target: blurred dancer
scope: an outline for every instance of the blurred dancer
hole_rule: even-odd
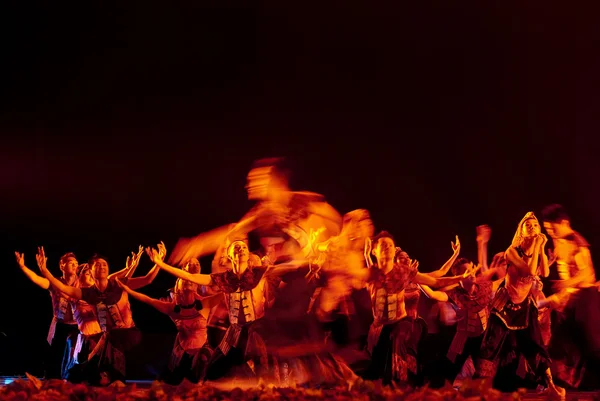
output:
[[[553,371],[558,379],[573,388],[596,387],[597,376],[600,372],[599,364],[600,358],[600,296],[596,282],[595,272],[587,241],[571,227],[570,219],[563,207],[555,204],[545,207],[542,212],[544,227],[552,239],[554,246],[554,256],[560,280],[553,286],[558,292],[545,299],[541,299],[537,304],[541,307],[547,306],[557,310],[559,319],[551,341],[550,353],[553,359]]]
[[[271,247],[272,263],[277,263],[277,259],[298,259],[307,243],[298,244],[299,232],[308,233],[323,228],[319,240],[323,241],[333,235],[338,235],[341,227],[341,215],[327,203],[322,195],[310,192],[299,192],[291,191],[288,184],[290,172],[286,166],[284,158],[267,158],[254,162],[247,177],[247,185],[248,199],[257,203],[233,228],[225,226],[193,238],[179,240],[168,263],[176,265],[191,258],[214,253],[227,238],[244,240],[249,234],[251,243],[258,242],[262,248],[263,255]]]

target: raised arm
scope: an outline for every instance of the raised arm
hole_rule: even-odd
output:
[[[441,278],[431,277],[430,275],[421,273],[417,273],[414,279],[415,284],[426,285],[437,288],[449,286],[453,284],[459,283],[465,276],[439,277]]]
[[[158,274],[160,270],[159,266],[155,264],[149,272],[144,276],[140,277],[128,278],[128,283],[131,289],[138,289],[148,285],[155,279]]]
[[[169,315],[171,311],[173,311],[174,306],[174,302],[166,302],[151,298],[146,295],[133,290],[127,285],[123,284],[117,277],[116,281],[120,287],[132,297],[153,307],[159,311],[165,314]]]
[[[486,273],[489,269],[488,262],[488,244],[491,237],[491,228],[486,225],[481,225],[477,227],[477,237],[476,237],[478,253],[478,264],[481,268],[482,273]]]
[[[136,290],[150,284],[156,277],[160,270],[160,268],[156,263],[151,270],[143,277],[129,278],[128,281],[128,286],[132,289]],[[162,261],[166,255],[166,247],[162,241],[158,246],[158,257]],[[130,277],[130,274],[127,274],[126,277]]]
[[[453,252],[452,256],[443,264],[441,268],[435,271],[429,273],[427,274],[431,277],[437,278],[445,276],[448,272],[458,257],[460,253],[461,245],[458,236],[455,237],[456,241],[451,243],[451,245]]]
[[[447,294],[445,292],[432,290],[429,286],[425,285],[418,285],[419,287],[426,296],[431,299],[441,302],[448,302],[449,299]]]
[[[24,254],[17,252],[15,252],[16,259],[18,264],[20,268],[27,277],[35,284],[44,289],[49,289],[50,285],[50,281],[47,279],[38,275],[28,268],[26,266],[24,260]]]
[[[181,279],[190,281],[199,285],[211,285],[212,280],[210,275],[202,274],[191,274],[181,269],[173,267],[167,264],[160,258],[159,254],[156,250],[151,248],[147,248],[146,251],[150,257],[153,262],[161,269],[174,276]]]
[[[46,264],[47,260],[43,247],[40,247],[36,256],[38,266],[43,275],[49,280],[50,284],[66,295],[74,299],[78,300],[82,299],[82,293],[81,289],[64,284],[59,280],[54,277],[47,268]]]
[[[139,264],[140,259],[143,252],[143,247],[140,245],[138,249],[138,253],[132,253],[132,255],[127,257],[126,262],[126,266],[121,270],[111,274],[108,277],[109,280],[113,278],[118,278],[131,277],[135,271]]]

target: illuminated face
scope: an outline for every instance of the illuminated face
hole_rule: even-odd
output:
[[[378,260],[380,267],[382,267],[388,263],[393,262],[396,251],[395,245],[392,239],[387,237],[379,239],[375,247],[375,255]]]
[[[78,261],[73,257],[68,257],[64,262],[61,267],[61,270],[67,275],[75,275],[77,271],[77,267],[79,266]]]
[[[242,241],[236,241],[231,244],[228,253],[228,255],[233,265],[234,273],[239,274],[243,273],[246,269],[248,265],[249,255],[249,251],[247,245]]]
[[[544,227],[550,237],[554,239],[558,239],[563,238],[570,234],[571,230],[568,221],[564,220],[559,223],[548,222],[544,222]]]
[[[107,262],[103,259],[100,258],[95,260],[94,276],[96,280],[101,279],[105,279],[108,277],[109,273],[109,267]]]
[[[523,237],[528,238],[534,237],[535,236],[541,233],[541,229],[539,224],[537,220],[535,219],[527,219],[523,224],[522,229],[522,233]]]
[[[410,258],[408,254],[404,251],[399,251],[395,256],[396,260],[396,264],[397,263],[402,266],[406,267],[409,266],[410,262]]]
[[[79,284],[80,288],[87,288],[93,286],[95,283],[94,279],[92,275],[91,269],[88,269],[80,275],[79,280]]]
[[[192,258],[189,262],[184,268],[183,270],[188,272],[192,274],[199,274],[201,270],[201,266],[199,261],[195,258]]]
[[[253,200],[263,200],[267,198],[271,184],[272,178],[271,173],[272,167],[261,167],[259,168],[255,168],[250,171],[247,177],[247,182],[246,189],[248,193],[248,199]]]

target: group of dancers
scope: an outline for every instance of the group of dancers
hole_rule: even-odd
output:
[[[247,178],[248,198],[258,202],[240,221],[178,242],[168,258],[164,243],[132,253],[124,269],[110,274],[107,258],[97,254],[81,265],[72,252],[63,255],[58,263],[63,276],[56,278],[48,268],[43,247],[35,255],[40,275],[27,268],[22,254],[15,253],[19,267],[35,284],[50,291],[54,315],[48,335],[52,358],[46,377],[99,385],[126,379],[126,361],[142,335],[135,326],[129,299],[146,303],[173,319],[178,332],[163,380],[176,384],[184,379],[200,382],[234,378],[257,384],[317,386],[354,385],[363,378],[397,386],[442,385],[446,380],[458,386],[463,378],[494,378],[498,388],[511,383],[530,384],[554,398],[565,398],[564,386],[577,389],[595,367],[600,355],[596,315],[600,307],[600,297],[587,241],[571,228],[569,217],[559,204],[542,209],[541,221],[553,244],[552,251],[535,214],[529,211],[519,222],[512,243],[488,264],[487,246],[492,230],[486,226],[477,227],[478,261],[461,258],[459,237],[452,244],[451,257],[437,271],[420,272],[419,263],[398,246],[391,234],[383,230],[376,235],[368,210],[358,209],[341,216],[320,194],[290,191],[284,159],[263,159],[254,163]],[[138,291],[154,280],[160,269],[176,277],[175,285],[163,299],[154,299]],[[544,294],[542,282],[556,265],[560,280],[554,281],[552,294]],[[154,265],[146,275],[133,277],[144,251]],[[421,317],[418,306],[421,293],[431,300],[433,313]],[[198,258],[214,254],[210,275],[202,273]]]

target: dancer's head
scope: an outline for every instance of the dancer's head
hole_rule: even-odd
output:
[[[70,252],[65,254],[60,258],[59,263],[60,268],[64,275],[69,276],[73,276],[77,274],[78,262],[74,253]]]
[[[533,239],[538,236],[541,232],[540,225],[536,217],[533,212],[528,212],[523,218],[520,222],[516,231],[512,244],[514,246],[520,246],[524,241],[528,241]]]
[[[191,258],[188,262],[184,267],[183,270],[188,272],[191,274],[199,274],[201,271],[201,266],[199,260],[196,258]]]
[[[548,233],[549,236],[554,239],[558,239],[563,238],[572,233],[572,229],[570,223],[570,219],[565,210],[564,207],[558,204],[552,204],[544,208],[541,213],[541,217],[544,227]]]
[[[392,264],[396,256],[396,251],[397,251],[394,240],[391,234],[386,231],[381,231],[373,240],[373,247],[372,254],[376,257],[379,267],[383,268],[391,262]]]
[[[290,190],[288,185],[290,173],[289,169],[285,165],[285,158],[267,158],[255,161],[252,166],[248,174],[246,187],[249,200],[264,200],[276,197],[280,192],[284,192]]]
[[[78,279],[77,286],[80,288],[87,288],[93,286],[95,283],[91,267],[88,263],[84,263],[79,266],[77,270]]]
[[[103,257],[97,254],[96,254],[89,259],[88,263],[93,269],[92,273],[94,278],[97,280],[107,279],[109,274],[109,266],[107,262],[106,258]]]
[[[243,274],[248,267],[248,263],[250,254],[247,244],[243,241],[237,240],[232,242],[227,249],[227,255],[232,265],[232,269],[235,274],[239,275]]]

